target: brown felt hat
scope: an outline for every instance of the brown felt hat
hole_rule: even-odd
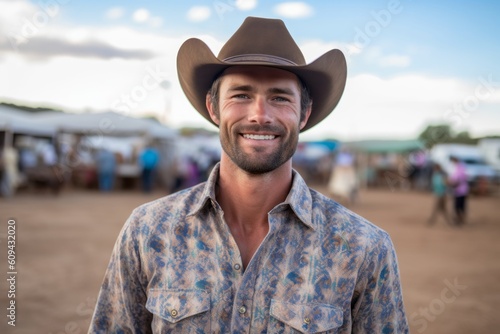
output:
[[[179,80],[182,88],[188,99],[199,113],[208,120],[213,123],[206,107],[206,95],[214,80],[228,67],[238,65],[268,66],[287,70],[297,75],[307,87],[313,100],[311,116],[302,131],[309,129],[321,121],[331,113],[338,103],[344,90],[347,74],[346,61],[342,52],[337,49],[330,50],[310,64],[306,64],[302,53],[290,34],[282,20],[248,17],[222,48],[216,57],[204,42],[195,38],[189,39],[183,43],[179,50],[177,58],[177,68]]]

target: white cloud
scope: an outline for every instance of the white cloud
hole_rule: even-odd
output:
[[[148,33],[135,29],[119,26],[90,28],[78,27],[63,27],[54,25],[41,30],[39,34],[31,39],[51,39],[82,48],[82,52],[56,53],[47,58],[36,61],[21,46],[18,52],[3,53],[0,63],[0,100],[15,100],[26,103],[58,105],[73,110],[80,111],[87,108],[97,110],[109,110],[117,99],[121,98],[122,94],[130,94],[133,88],[142,84],[147,73],[147,68],[160,69],[161,75],[171,82],[177,82],[176,69],[176,52],[165,53],[169,50],[178,50],[180,45],[186,38],[182,36],[169,37],[162,34]],[[146,97],[129,111],[135,114],[150,111],[160,112],[165,110],[165,90],[159,87],[149,91]],[[153,57],[141,58],[87,57],[85,52],[95,51],[95,45],[88,46],[88,40],[96,42],[101,52],[105,52],[109,56],[108,50],[115,50],[121,53],[136,50],[148,51]],[[180,97],[184,95],[173,86],[170,91]],[[150,87],[153,81],[150,78],[147,83]],[[185,113],[196,119],[196,115]],[[185,106],[179,109],[186,110]]]
[[[28,1],[21,0],[17,1],[10,1],[4,0],[0,1],[0,5],[2,9],[0,12],[0,27],[4,31],[10,28],[14,28],[14,26],[18,25],[20,20],[25,19],[30,20],[35,12],[37,8],[32,4]]]
[[[304,2],[285,2],[275,6],[274,10],[277,14],[286,18],[292,18],[292,19],[309,17],[313,15],[314,11],[312,7],[308,4]]]
[[[479,82],[469,82],[453,78],[440,78],[423,75],[402,75],[390,78],[383,78],[370,74],[362,74],[348,78],[343,96],[337,108],[323,122],[304,134],[304,138],[308,139],[328,136],[348,140],[367,138],[414,138],[430,123],[447,123],[458,129],[467,129],[474,133],[484,133],[484,129],[491,128],[491,112],[500,107],[500,92],[490,94],[487,99],[476,99],[475,95]],[[463,106],[470,100],[478,101],[478,107],[468,111]],[[486,96],[487,90],[484,86],[480,93]],[[461,108],[459,114],[453,110],[457,105]]]
[[[163,18],[162,18],[158,16],[151,16],[151,15],[150,11],[144,8],[139,8],[133,12],[132,17],[133,21],[134,21],[141,24],[146,24],[150,26],[150,27],[157,28],[161,27],[163,24]],[[123,13],[120,14],[123,15]]]
[[[397,67],[401,68],[409,66],[411,62],[411,58],[409,56],[405,55],[392,54],[386,55],[380,47],[371,47],[363,50],[364,56],[367,61],[378,65],[382,67]]]
[[[302,51],[307,63],[314,61],[325,53],[333,49],[338,49],[342,51],[346,57],[348,64],[350,60],[350,55],[356,54],[357,50],[352,44],[343,43],[339,42],[324,42],[320,40],[310,40],[301,44],[300,48]]]
[[[150,20],[149,21],[149,25],[154,28],[158,28],[162,26],[163,24],[163,19],[161,17],[157,16],[153,17],[152,16]]]
[[[50,4],[46,3],[41,3],[37,6],[29,1],[25,0],[18,0],[14,1],[8,0],[0,0],[0,33],[0,44],[8,43],[15,49],[17,45],[25,43],[31,38],[38,35],[44,31],[48,30],[56,17],[60,15],[64,4],[60,4],[55,2]]]
[[[238,9],[241,10],[246,11],[254,9],[257,5],[257,0],[236,0],[235,4]]]
[[[125,11],[122,7],[111,7],[113,8],[109,8],[106,12],[106,18],[113,20],[121,18],[124,15]]]
[[[384,67],[406,67],[410,65],[411,61],[410,57],[402,55],[387,55],[389,56],[382,57],[379,62],[380,65]]]
[[[211,10],[209,7],[205,6],[193,6],[188,10],[187,17],[189,21],[195,22],[199,22],[204,21],[210,17],[211,15]]]
[[[93,39],[110,47],[122,50],[146,50],[152,53],[152,58],[108,58],[84,57],[76,53],[51,57],[46,60],[35,61],[24,56],[22,47],[18,52],[4,52],[0,61],[0,99],[53,104],[80,111],[86,108],[97,110],[109,110],[115,102],[130,94],[143,83],[149,68],[159,68],[162,76],[171,83],[169,89],[157,88],[147,91],[147,96],[131,109],[129,113],[139,115],[146,112],[161,113],[169,106],[172,111],[170,119],[172,126],[188,125],[212,127],[194,110],[185,97],[178,82],[176,68],[176,55],[180,45],[189,37],[178,34],[174,36],[120,26],[90,28],[77,26],[63,27],[53,24],[39,30],[39,36],[79,44]],[[498,77],[485,77],[484,81],[491,82],[494,90],[490,90],[478,80],[470,82],[449,78],[440,78],[423,75],[401,75],[385,79],[373,74],[362,74],[354,76],[349,76],[344,94],[337,109],[323,122],[304,134],[302,138],[336,137],[340,139],[349,140],[371,137],[376,138],[407,138],[415,136],[430,122],[453,122],[458,119],[445,113],[458,104],[478,102],[478,107],[470,111],[465,110],[461,126],[467,126],[473,136],[499,125],[500,92],[496,84]],[[314,40],[301,44],[307,63],[331,49],[338,48],[342,50],[349,48],[349,44]],[[224,42],[208,35],[195,36],[205,41],[216,55]],[[373,61],[377,62],[387,56],[380,49],[373,54]]]
[[[150,17],[150,14],[148,10],[143,8],[139,8],[141,9],[137,9],[133,14],[133,20],[138,23],[144,23],[148,21]]]

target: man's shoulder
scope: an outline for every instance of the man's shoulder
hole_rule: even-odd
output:
[[[134,209],[129,220],[135,223],[133,224],[149,225],[151,226],[160,223],[165,223],[171,221],[178,221],[183,219],[199,205],[205,189],[205,183],[201,183],[194,186],[168,195],[143,204]]]
[[[317,220],[318,226],[320,226],[326,238],[340,238],[350,242],[350,244],[368,247],[373,247],[377,244],[384,243],[390,239],[387,232],[373,223],[330,198],[313,189],[310,189],[313,201],[313,219]]]

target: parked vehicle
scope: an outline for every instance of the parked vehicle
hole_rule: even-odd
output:
[[[487,138],[485,139],[481,139],[478,144],[479,148],[485,159],[487,163],[495,169],[497,173],[497,177],[500,177],[500,138]]]
[[[473,190],[478,186],[485,182],[490,183],[494,183],[497,177],[497,173],[493,167],[486,163],[483,154],[478,146],[459,144],[437,144],[431,150],[430,154],[432,162],[440,164],[444,171],[449,175],[453,172],[454,164],[450,161],[450,157],[454,156],[458,158],[465,166],[466,173],[469,184]]]

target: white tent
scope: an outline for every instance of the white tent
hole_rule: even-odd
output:
[[[131,137],[142,137],[143,141],[153,139],[157,142],[161,163],[160,169],[164,171],[168,170],[174,166],[175,156],[175,143],[178,137],[177,131],[161,124],[151,119],[143,119],[131,117],[113,112],[93,113],[69,113],[44,112],[36,114],[36,120],[41,124],[49,126],[55,126],[59,134],[81,135],[98,140],[91,140],[92,144],[96,144],[100,147],[104,146],[116,152],[120,152],[125,156],[130,156],[131,152],[131,143],[135,140]],[[118,175],[135,176],[139,175],[139,168],[136,162],[124,162],[119,165],[117,171]],[[172,184],[172,173],[160,173],[160,177],[164,184]],[[117,137],[129,137],[133,141],[123,139],[123,141]]]
[[[143,135],[151,138],[162,139],[173,139],[177,137],[177,131],[160,124],[150,119],[142,119],[127,116],[113,112],[93,113],[82,113],[78,114],[70,113],[43,112],[36,114],[35,118],[38,123],[48,126],[55,126],[59,132],[89,135],[117,136]]]
[[[47,137],[53,137],[56,132],[56,125],[48,123],[43,124],[36,120],[33,113],[28,112],[15,108],[0,104],[0,131],[11,132],[11,133]]]

